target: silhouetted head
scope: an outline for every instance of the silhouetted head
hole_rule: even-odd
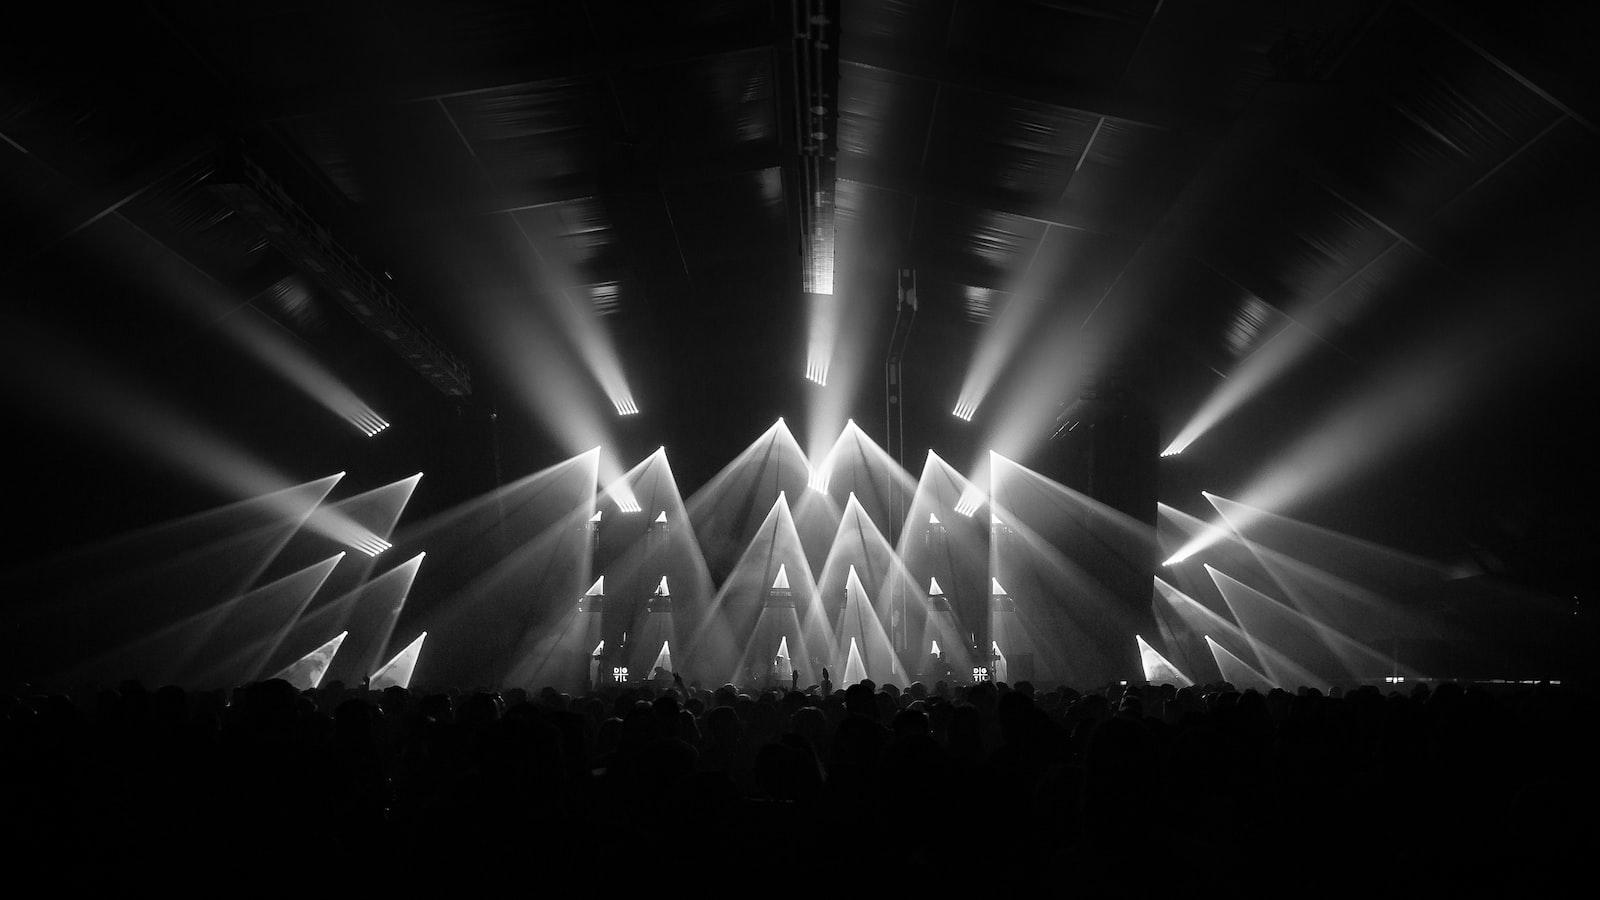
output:
[[[873,692],[868,682],[863,681],[847,688],[845,692],[846,704],[846,709],[849,714],[876,720],[879,713]]]
[[[893,731],[897,737],[920,736],[927,736],[930,732],[930,726],[928,716],[920,710],[908,708],[897,713],[893,720]]]
[[[795,711],[791,717],[791,727],[793,732],[803,737],[813,746],[820,746],[827,732],[827,718],[820,709],[809,706]]]
[[[710,711],[706,718],[707,729],[713,742],[723,746],[732,746],[740,741],[743,729],[738,715],[731,707],[720,706]]]

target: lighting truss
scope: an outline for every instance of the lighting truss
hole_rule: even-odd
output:
[[[814,201],[809,210],[811,225],[807,239],[806,267],[803,288],[808,294],[832,295],[834,286],[835,227],[833,222],[834,212],[831,192],[816,191]]]
[[[792,139],[799,158],[799,245],[802,256],[802,290],[810,294],[831,295],[834,291],[835,247],[835,198],[838,115],[839,0],[800,0],[792,4],[791,84],[789,100],[795,115]]]
[[[401,358],[437,389],[449,396],[462,397],[472,393],[469,368],[422,325],[392,291],[348,250],[334,240],[328,229],[309,215],[274,178],[242,152],[226,155],[209,185],[210,190],[241,215],[260,226],[271,243],[320,282],[337,301],[368,330],[384,339]]]

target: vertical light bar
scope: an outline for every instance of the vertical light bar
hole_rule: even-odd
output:
[[[835,234],[833,199],[830,191],[817,191],[811,208],[812,216],[812,226],[808,233],[806,266],[802,289],[809,294],[833,295],[834,290]]]
[[[364,407],[348,414],[345,419],[369,438],[374,436],[390,427],[390,423],[370,409]]]
[[[808,359],[806,369],[806,379],[820,386],[826,386],[828,377],[829,361],[826,357],[826,352],[818,348],[812,348],[813,355]]]
[[[957,514],[970,518],[982,504],[984,497],[981,491],[974,485],[969,484],[960,497],[954,509]]]

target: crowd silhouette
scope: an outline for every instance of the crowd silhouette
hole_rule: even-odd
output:
[[[1452,885],[1508,893],[1555,885],[1592,844],[1594,707],[1584,692],[1549,685],[1505,690],[1449,683],[1332,692],[1238,691],[1229,686],[1116,685],[1093,691],[998,684],[873,685],[704,689],[663,679],[588,692],[365,690],[334,684],[303,692],[278,679],[213,693],[127,683],[81,699],[21,691],[0,700],[6,842],[18,860],[77,859],[131,869],[154,860],[223,861],[274,855],[424,860],[517,859],[601,877],[605,869],[568,867],[636,859],[772,874],[825,864],[835,871],[959,873],[998,884],[1044,875],[1083,890],[1147,894],[1194,886],[1259,893],[1287,878],[1392,891]]]

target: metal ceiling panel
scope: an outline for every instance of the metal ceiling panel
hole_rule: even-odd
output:
[[[936,76],[945,60],[948,37],[956,23],[953,17],[956,0],[883,0],[883,2],[846,2],[841,4],[841,52],[845,59],[917,75]]]
[[[1192,153],[1177,133],[1146,125],[1113,118],[1100,119],[1085,154],[1081,155],[1059,200],[1059,218],[1068,223],[1117,232],[1147,233],[1160,219],[1195,168]]]
[[[928,164],[928,179],[948,184],[990,190],[1042,204],[1054,204],[1065,189],[1075,167],[1097,126],[1098,116],[1026,100],[966,90],[944,91],[937,109]]]
[[[955,52],[981,61],[986,76],[999,79],[1071,86],[1073,90],[1099,92],[1115,88],[1126,70],[1156,4],[1155,0],[1107,0],[1100,2],[1012,1],[964,6],[973,19],[954,31]]]
[[[295,116],[276,123],[276,127],[298,146],[326,179],[351,203],[361,204],[368,197],[368,189],[364,183],[362,169],[351,148],[344,129],[336,126],[335,121],[327,116]]]
[[[1486,269],[1509,259],[1511,270],[1494,273],[1525,284],[1538,273],[1520,270],[1520,255],[1507,250],[1536,246],[1534,259],[1557,259],[1560,248],[1582,238],[1595,220],[1595,211],[1600,208],[1600,181],[1594,174],[1595,160],[1600,159],[1600,138],[1575,120],[1564,119],[1497,170],[1492,178],[1476,184],[1447,207],[1437,211],[1420,236],[1425,248],[1462,269],[1486,274]]]
[[[1444,39],[1435,26],[1402,5],[1386,11],[1336,74],[1345,102],[1304,137],[1304,149],[1378,216],[1400,224],[1426,216],[1476,181],[1562,115],[1511,75],[1457,41]]]
[[[1270,53],[1282,37],[1285,6],[1280,0],[1239,0],[1224,4],[1193,0],[1165,0],[1150,18],[1119,85],[1119,93],[1133,105],[1157,108],[1168,118],[1156,124],[1195,125],[1235,115],[1250,103],[1263,83],[1276,76]]]
[[[399,30],[406,53],[425,53],[425,60],[444,72],[465,69],[502,72],[514,80],[514,72],[547,65],[550,57],[564,57],[592,51],[593,39],[582,3],[526,3],[515,0],[475,0],[469,4],[446,0],[385,4],[383,16]]]
[[[843,61],[840,66],[838,137],[838,173],[841,178],[879,178],[921,173],[925,153],[929,151],[930,125],[938,90],[936,83],[884,69]]]
[[[840,180],[835,193],[837,237],[835,296],[893,299],[897,281],[896,269],[914,264],[911,247],[911,224],[917,200],[913,196],[870,187],[859,182]]]
[[[699,283],[736,271],[771,271],[774,259],[787,258],[792,251],[785,236],[787,228],[783,205],[772,201],[770,184],[776,170],[732,174],[708,183],[664,186],[662,191],[691,276]]]
[[[1022,271],[1038,246],[1047,226],[1035,221],[989,210],[975,210],[946,203],[925,201],[919,205],[914,252],[918,269],[926,268],[954,282],[1004,289],[1009,274]]]
[[[714,55],[613,76],[626,141],[649,149],[661,168],[687,173],[719,174],[724,161],[756,147],[775,147],[779,137],[771,52],[767,47]]]
[[[444,100],[442,104],[498,190],[533,194],[542,186],[581,177],[593,177],[598,164],[592,120],[593,110],[602,97],[602,88],[591,79],[563,79],[524,86],[512,87]]]
[[[552,283],[564,287],[581,286],[619,280],[620,276],[607,252],[616,244],[616,232],[603,204],[596,198],[586,198],[515,212],[515,217],[529,238],[536,242]]]
[[[1233,207],[1213,209],[1212,228],[1197,247],[1197,252],[1212,266],[1242,288],[1291,313],[1307,303],[1315,303],[1394,243],[1395,238],[1360,210],[1343,202],[1327,189],[1287,171],[1255,172],[1254,186],[1237,182]],[[1251,173],[1240,173],[1241,180],[1249,180]]]
[[[741,44],[749,46],[770,42],[775,38],[776,4],[771,0],[699,0],[693,3],[662,3],[655,0],[586,0],[578,6],[606,47],[624,47],[643,58],[662,56],[681,58],[705,54],[709,48]],[[783,1],[784,12],[789,4]]]

